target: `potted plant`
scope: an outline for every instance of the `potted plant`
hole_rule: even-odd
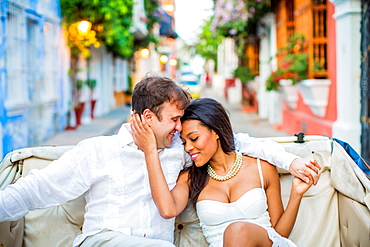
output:
[[[256,90],[250,85],[251,81],[253,81],[255,77],[255,75],[251,73],[250,68],[247,66],[239,65],[234,71],[233,73],[234,77],[240,79],[241,83],[242,83],[243,99],[244,101],[244,99],[248,101],[249,106],[254,106],[255,104],[255,94]]]
[[[90,91],[91,113],[90,112],[91,118],[92,119],[94,119],[95,118],[94,113],[94,111],[96,103],[96,97],[94,93],[95,93],[94,89],[96,88],[97,82],[95,79],[87,79],[86,81],[86,85],[89,87]]]
[[[302,47],[305,40],[303,35],[299,34],[295,34],[295,35],[289,38],[287,46],[280,49],[278,52],[277,56],[282,58],[280,65],[277,70],[271,73],[266,82],[266,91],[279,91],[281,87],[280,80],[284,79],[291,80],[291,84],[295,85],[308,77],[308,54],[302,51]]]
[[[85,81],[81,80],[82,79],[77,79],[76,87],[77,91],[77,103],[75,107],[76,124],[76,128],[77,127],[81,125],[81,121],[82,115],[84,111],[85,106],[85,102],[80,101],[81,92],[85,84]]]
[[[266,79],[266,91],[282,91],[283,95],[289,106],[292,109],[296,108],[297,103],[298,99],[298,90],[295,85],[299,83],[308,77],[308,54],[303,52],[303,44],[305,40],[303,35],[299,34],[295,34],[295,35],[289,38],[286,47],[281,48],[278,52],[277,56],[281,58],[280,65],[276,71],[272,72],[270,76]]]

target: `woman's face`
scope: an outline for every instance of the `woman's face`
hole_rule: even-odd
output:
[[[218,140],[218,136],[214,131],[210,129],[205,126],[201,125],[201,122],[197,120],[187,120],[182,123],[182,129],[180,137],[182,139],[185,151],[190,154],[192,159],[197,167],[200,167],[207,163],[213,156],[216,152],[219,146]]]

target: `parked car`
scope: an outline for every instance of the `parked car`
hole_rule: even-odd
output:
[[[180,83],[185,87],[183,88],[187,89],[193,98],[194,99],[196,99],[200,97],[202,88],[202,85],[200,84],[199,77],[191,72],[185,72],[187,73],[183,73],[180,78]]]

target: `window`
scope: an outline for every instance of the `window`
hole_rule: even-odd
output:
[[[254,42],[247,44],[246,50],[248,59],[248,65],[250,69],[251,74],[255,75],[259,75],[259,42]]]
[[[311,76],[315,78],[327,78],[327,11],[326,0],[312,0],[312,18],[313,16],[312,40],[313,42],[310,55],[311,58],[310,63]]]
[[[39,69],[38,62],[39,60],[37,54],[38,48],[37,44],[39,43],[38,40],[38,34],[37,23],[34,21],[28,18],[27,23],[27,41],[26,48],[27,56],[26,60],[27,66],[27,81],[29,88],[30,101],[31,100],[38,100],[39,96],[37,93],[41,93],[35,89],[39,88],[38,87],[37,82],[38,82],[37,78],[39,77]]]
[[[275,9],[277,28],[277,48],[279,49],[286,46],[286,40],[296,34],[300,34],[304,35],[306,42],[303,44],[302,51],[309,54],[309,66],[308,77],[318,79],[323,78],[327,78],[327,71],[328,67],[327,60],[327,0],[313,0],[309,1],[303,0],[283,0],[276,3]],[[279,62],[282,60],[279,56]]]
[[[287,1],[286,4],[286,17],[287,21],[286,24],[287,30],[287,34],[288,38],[293,36],[295,32],[294,11],[294,1]]]
[[[9,114],[16,110],[25,106],[29,102],[28,93],[28,86],[26,82],[26,69],[24,60],[22,56],[25,47],[21,45],[26,41],[25,29],[23,23],[22,23],[24,19],[22,9],[9,3],[9,11],[7,15],[6,26],[6,51],[5,56],[6,66],[7,94],[7,98],[5,105],[7,109]]]
[[[129,91],[128,78],[127,79],[128,72],[128,64],[126,60],[124,60],[118,58],[116,59],[115,60],[114,86],[114,90],[117,92]]]
[[[55,100],[57,96],[56,91],[56,87],[58,79],[58,53],[57,38],[58,38],[56,26],[53,23],[47,22],[44,25],[44,76],[43,83],[42,87],[43,91],[44,100],[47,101]]]

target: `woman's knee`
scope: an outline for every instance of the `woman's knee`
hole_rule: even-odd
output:
[[[246,233],[247,233],[250,228],[251,228],[252,224],[247,222],[232,222],[225,230],[224,235],[227,234],[240,234],[241,232]]]
[[[267,231],[263,228],[255,224],[246,222],[233,222],[225,229],[224,236],[224,246],[255,246],[259,245],[264,246],[271,246],[272,243],[268,236]]]

